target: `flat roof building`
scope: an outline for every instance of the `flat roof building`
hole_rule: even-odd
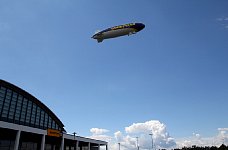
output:
[[[74,135],[67,134],[63,124],[59,118],[45,105],[39,100],[27,92],[20,88],[14,85],[3,80],[0,80],[0,150],[100,150],[101,145],[107,150],[107,142],[78,136]]]

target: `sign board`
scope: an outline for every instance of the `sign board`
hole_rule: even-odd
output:
[[[47,135],[49,136],[60,137],[61,136],[61,132],[58,130],[51,129],[47,129]]]

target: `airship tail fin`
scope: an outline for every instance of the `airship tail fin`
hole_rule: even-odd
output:
[[[128,35],[128,36],[134,34],[138,33],[134,31],[132,33],[131,31]]]
[[[99,43],[103,41],[103,39],[97,39],[98,44]]]
[[[100,32],[100,30],[96,30],[95,33],[96,34]]]

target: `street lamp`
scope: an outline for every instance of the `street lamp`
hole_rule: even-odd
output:
[[[75,141],[75,137],[77,133],[75,132],[73,132],[74,138]]]
[[[137,145],[135,146],[137,146],[137,150],[139,150],[138,139],[140,137],[136,137],[137,141]]]
[[[74,138],[74,150],[78,149],[77,148],[75,137],[77,133],[75,132],[73,132]]]
[[[152,133],[148,135],[152,136],[151,137],[152,143],[152,149],[150,150],[153,150],[153,134]]]

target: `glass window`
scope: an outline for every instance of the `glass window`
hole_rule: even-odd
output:
[[[15,116],[15,120],[19,121],[21,112],[22,102],[22,97],[20,94],[18,97],[16,109]]]
[[[14,117],[14,116],[13,112],[9,112],[9,116],[8,117],[11,121],[9,122],[13,122],[12,121]]]
[[[56,130],[59,130],[59,127],[57,123],[56,126]]]
[[[15,112],[15,109],[12,108],[12,107],[10,107],[9,115],[8,118],[13,120],[14,119],[14,112]],[[15,107],[15,105],[14,106]],[[12,106],[12,105],[11,105]],[[12,109],[11,108],[12,108]]]
[[[15,92],[14,91],[12,97],[17,99],[18,94]]]
[[[59,130],[60,128],[58,124],[50,117],[48,113],[46,113],[43,109],[39,107],[32,101],[25,98],[23,96],[16,92],[1,86],[0,87],[0,118],[6,121],[30,126],[45,129],[50,128]]]
[[[45,150],[52,150],[52,145],[50,144],[45,144]]]
[[[12,94],[12,90],[8,89],[7,90],[7,96],[10,96],[10,98]]]
[[[23,103],[23,108],[24,106],[27,110],[27,106],[28,100],[25,98],[24,98]]]
[[[12,97],[12,102],[10,103],[14,102],[12,103],[16,104],[17,98],[18,97]]]
[[[18,97],[18,100],[21,100],[21,102],[23,98],[20,94]]]
[[[31,117],[31,120],[30,122],[33,126],[35,122],[35,117]]]
[[[33,124],[35,124],[35,120],[36,118],[35,119],[36,115],[36,111],[37,107],[36,104],[33,103],[32,111],[31,116],[31,124],[35,125]]]
[[[2,96],[0,95],[0,113],[1,113],[2,110],[2,107],[3,107],[3,102],[4,102],[4,96]],[[1,114],[0,114],[1,115]]]
[[[7,118],[8,112],[8,111],[3,109],[2,113],[2,117]]]
[[[56,124],[54,120],[52,122],[52,129],[55,129]]]
[[[22,142],[20,148],[18,149],[25,150],[33,150],[37,149],[37,143],[31,142]]]
[[[2,87],[0,89],[0,96],[4,97],[5,96],[6,88]]]
[[[11,96],[6,96],[5,101],[9,103],[10,103],[11,99]]]
[[[27,99],[23,99],[23,101],[21,113],[20,120],[21,122],[25,122],[26,113],[27,105]]]
[[[37,107],[36,118],[36,120],[35,125],[39,126],[40,114],[40,109],[41,108]]]
[[[28,123],[30,123],[31,112],[32,108],[32,101],[28,101],[27,111],[26,118],[25,122]]]
[[[0,95],[1,102],[2,101],[4,100],[4,95]]]
[[[16,97],[14,96],[12,98],[10,106],[9,115],[9,119],[14,119],[14,117],[16,106],[17,98],[17,94]],[[14,94],[15,94],[14,92],[13,96]]]
[[[0,91],[0,96],[4,96],[5,94],[5,90],[4,92],[1,88]]]
[[[0,91],[1,91],[5,92],[6,90],[6,88],[2,86],[1,85]]]
[[[25,122],[25,117],[26,113],[22,108],[21,117],[20,115],[20,120],[21,122]]]
[[[17,113],[15,115],[15,120],[19,121],[20,117],[20,115],[21,114]]]
[[[6,150],[10,149],[11,143],[11,141],[9,140],[0,140],[0,149],[2,150]]]
[[[9,110],[10,103],[10,99],[8,98],[6,98],[4,104],[2,112],[2,117],[7,118]]]
[[[70,150],[70,147],[68,146],[66,146],[66,150]]]
[[[41,110],[40,122],[40,126],[43,127],[44,121],[45,117],[44,119],[44,112],[45,111]]]
[[[46,112],[45,114],[44,127],[47,128],[48,124],[48,114]]]
[[[48,128],[52,128],[52,119],[49,115],[48,126]]]
[[[0,98],[4,99],[5,95],[0,93]]]

